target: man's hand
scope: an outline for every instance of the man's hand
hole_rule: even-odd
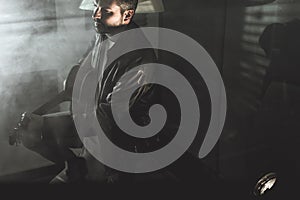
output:
[[[21,128],[22,138],[22,142],[25,147],[29,148],[34,146],[39,142],[42,140],[42,133],[43,121],[43,117],[41,116],[30,113],[27,113],[26,116],[29,120],[27,126],[23,128]]]
[[[21,118],[17,125],[17,127],[15,127],[10,135],[10,143],[11,145],[15,144],[17,145],[21,143],[25,146],[25,147],[30,148],[36,145],[42,138],[43,117],[32,113],[28,113],[26,112],[21,115]]]

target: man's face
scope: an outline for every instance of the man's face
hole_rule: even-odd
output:
[[[131,18],[132,17],[128,18],[128,12],[130,11],[125,11],[123,14],[121,11],[121,7],[116,4],[114,0],[104,0],[98,1],[100,0],[95,0],[94,2],[95,8],[93,14],[93,18],[95,22],[95,27],[97,32],[100,33],[110,33],[117,32],[117,30],[125,25],[129,24],[130,20],[131,22]]]

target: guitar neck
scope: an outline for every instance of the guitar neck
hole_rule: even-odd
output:
[[[39,107],[31,113],[38,115],[42,115],[46,114],[49,110],[61,103],[65,101],[66,101],[66,93],[67,92],[63,91],[61,92],[52,99]]]

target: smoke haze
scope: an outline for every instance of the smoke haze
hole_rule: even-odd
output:
[[[93,31],[90,27],[91,19],[90,14],[78,9],[81,2],[80,0],[30,0],[8,1],[0,0],[0,90],[0,99],[1,103],[0,108],[1,113],[0,118],[0,175],[2,175],[34,168],[49,164],[49,162],[45,160],[38,155],[22,147],[12,147],[8,145],[8,132],[20,117],[20,113],[26,111],[30,111],[48,100],[56,94],[62,89],[63,82],[72,66],[79,60],[84,53],[93,35]]]

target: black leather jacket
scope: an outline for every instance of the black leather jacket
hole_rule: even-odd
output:
[[[133,51],[121,56],[117,59],[112,61],[110,55],[120,48],[124,45],[130,45],[124,38],[120,37],[116,42],[112,48],[107,51],[107,63],[112,63],[105,68],[101,81],[100,88],[97,89],[98,94],[96,94],[97,114],[98,120],[107,137],[116,145],[126,150],[134,152],[147,152],[152,150],[159,139],[156,137],[146,139],[142,139],[130,136],[122,131],[117,125],[112,115],[111,106],[111,97],[114,92],[125,92],[134,85],[138,85],[139,89],[135,91],[128,103],[130,114],[134,122],[139,125],[142,126],[146,125],[150,123],[150,119],[148,115],[149,108],[154,104],[159,103],[160,95],[158,91],[158,87],[152,84],[148,84],[139,80],[143,80],[143,74],[154,71],[146,69],[140,70],[135,70],[135,67],[145,64],[152,63],[156,63],[157,59],[154,49],[144,49]],[[119,80],[124,74],[131,70],[130,75],[132,78],[127,82],[120,82]],[[82,62],[91,57],[93,48],[92,47]],[[138,28],[137,24],[131,23],[128,27],[128,29]],[[122,112],[124,112],[120,106],[118,116],[122,118]],[[148,42],[142,33],[137,37],[144,38],[144,42]]]

